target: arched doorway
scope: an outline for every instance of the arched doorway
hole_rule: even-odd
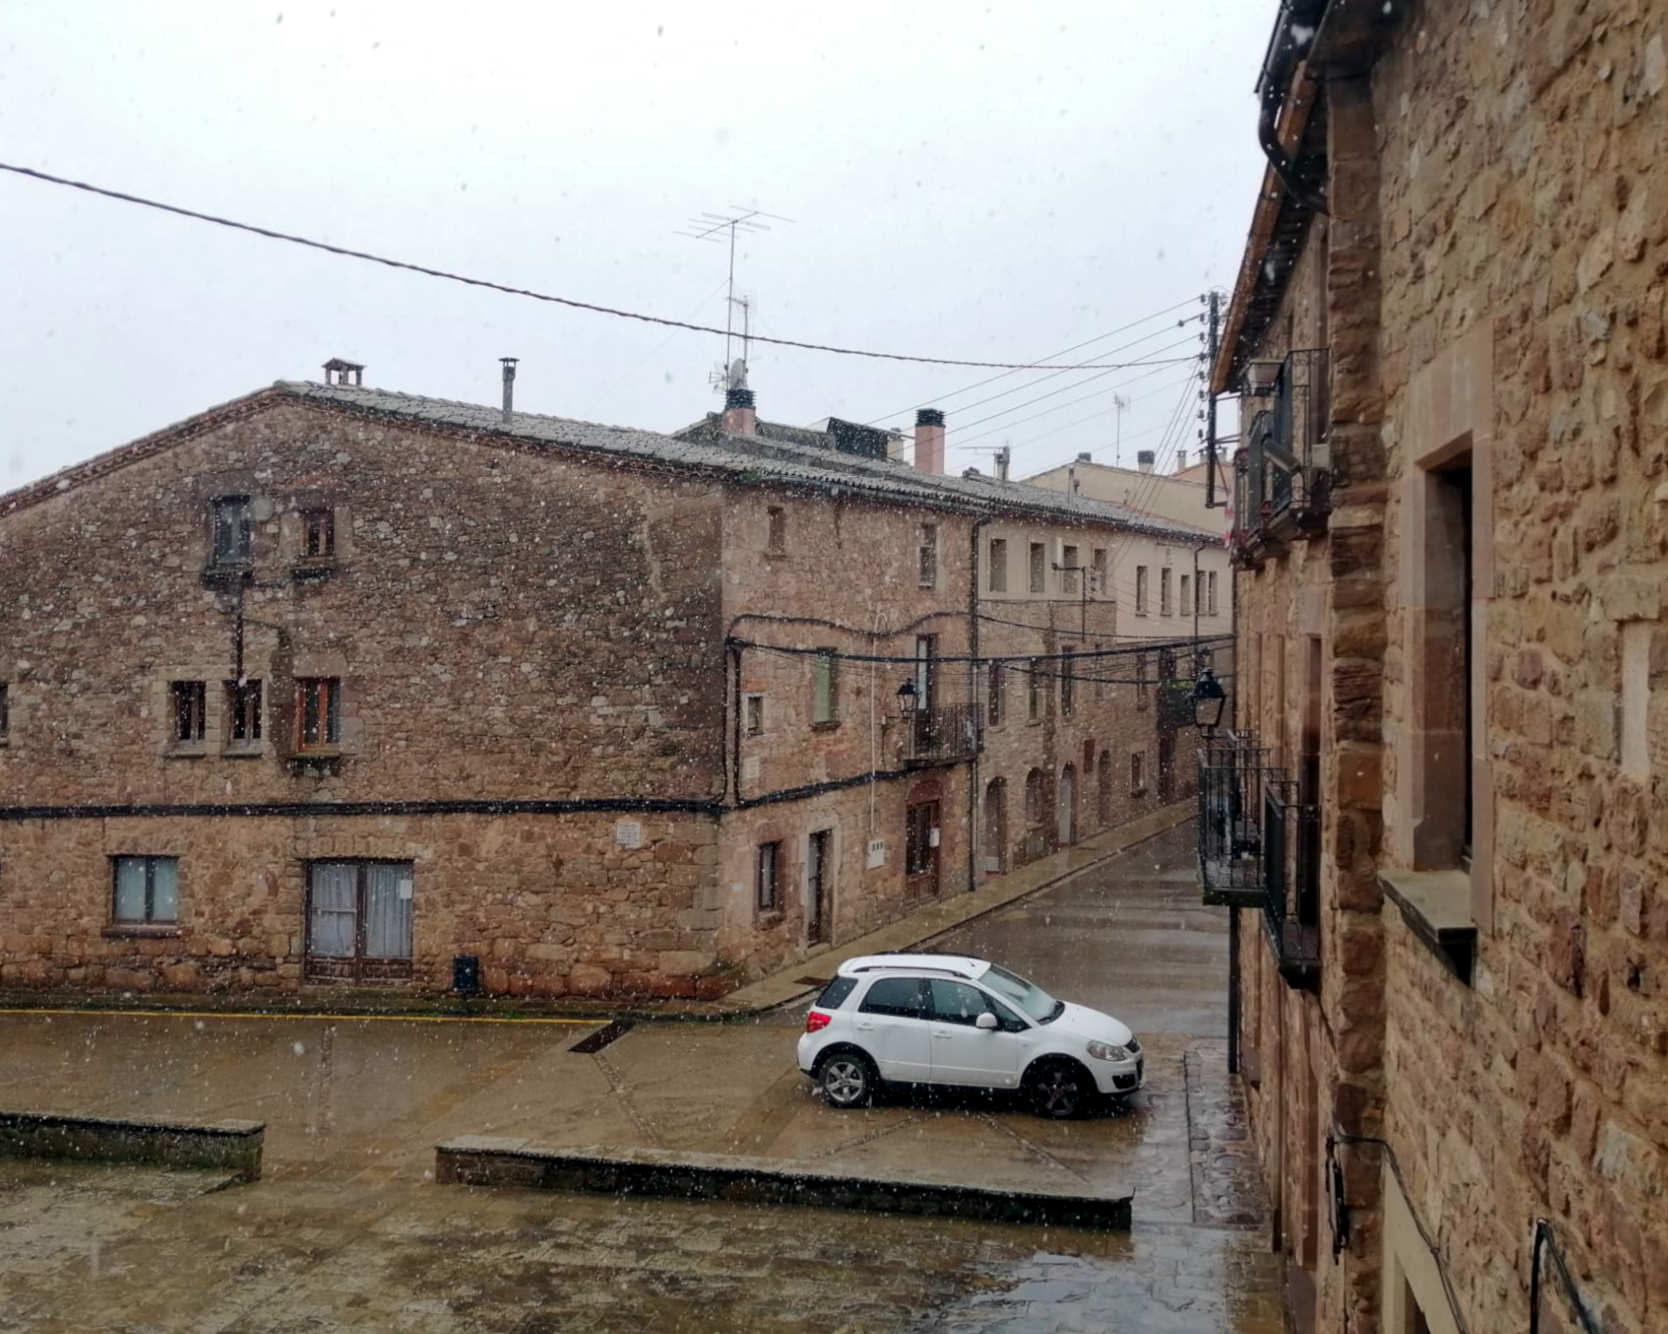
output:
[[[1103,826],[1109,825],[1112,818],[1112,788],[1113,778],[1111,757],[1109,750],[1102,750],[1099,757],[1097,772],[1098,787],[1097,798],[1097,814],[1099,823]]]
[[[1059,845],[1064,846],[1076,842],[1076,816],[1075,805],[1076,771],[1073,765],[1067,763],[1062,770],[1058,798],[1057,836]]]
[[[1042,770],[1033,767],[1027,774],[1024,798],[1025,829],[1022,842],[1021,862],[1030,862],[1048,852],[1048,836],[1046,828],[1047,810],[1046,778]]]
[[[1008,840],[1005,779],[995,778],[987,786],[984,805],[984,872],[988,875],[1000,874],[1006,870]]]

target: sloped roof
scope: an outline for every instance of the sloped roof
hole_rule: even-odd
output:
[[[259,407],[262,401],[288,397],[385,418],[477,434],[487,443],[496,438],[701,471],[745,483],[774,483],[907,504],[971,511],[1032,513],[1061,520],[1117,526],[1186,541],[1193,533],[1188,528],[1104,502],[1092,501],[1014,482],[924,474],[901,462],[838,453],[817,445],[725,434],[710,442],[682,441],[670,435],[536,414],[513,413],[507,422],[499,408],[366,387],[279,381],[273,387],[206,412],[0,498],[0,517],[155,454],[239,411]]]

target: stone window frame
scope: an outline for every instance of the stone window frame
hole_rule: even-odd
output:
[[[786,542],[786,510],[784,506],[773,505],[766,508],[767,535],[764,555],[772,557],[781,557],[787,555]]]
[[[1008,564],[1007,539],[1002,537],[990,537],[987,547],[986,574],[987,591],[994,594],[1006,594],[1008,590]]]
[[[1174,605],[1172,599],[1172,568],[1164,565],[1160,570],[1160,616],[1168,617],[1174,614]]]
[[[1206,615],[1212,617],[1218,616],[1217,586],[1217,571],[1207,571],[1207,582]]]
[[[332,755],[340,752],[342,736],[342,681],[339,676],[298,676],[295,681],[295,706],[294,747],[296,755]],[[321,735],[314,741],[307,740],[307,718],[310,692],[320,695],[320,703],[315,713],[321,724]]]
[[[750,692],[743,695],[743,732],[745,737],[759,737],[765,733],[765,694],[761,692]]]
[[[1179,613],[1184,617],[1197,613],[1197,606],[1190,608],[1190,601],[1193,597],[1192,579],[1190,573],[1183,573],[1179,576],[1178,599]]]
[[[831,647],[815,649],[811,657],[811,698],[809,714],[812,728],[817,731],[831,729],[839,726],[839,679],[837,651]]]
[[[208,739],[207,681],[200,678],[170,677],[166,689],[168,732],[168,753],[176,755],[199,755],[206,752]]]
[[[1399,865],[1414,871],[1454,871],[1469,885],[1465,906],[1472,924],[1488,932],[1493,922],[1494,787],[1487,748],[1487,619],[1494,588],[1493,388],[1493,323],[1485,320],[1436,356],[1408,384],[1406,418],[1406,470],[1401,478],[1398,534],[1399,608],[1407,674],[1403,718],[1396,744],[1395,825],[1391,851]],[[1444,516],[1441,474],[1461,460],[1469,461],[1472,510],[1470,591],[1460,601],[1459,615],[1470,619],[1471,673],[1459,709],[1470,711],[1470,754],[1463,753],[1465,714],[1455,715],[1441,688],[1450,682],[1433,632],[1433,613],[1451,612],[1453,561],[1433,559],[1433,547],[1443,543],[1452,557],[1452,514]],[[1471,793],[1471,867],[1462,868],[1455,821],[1462,822],[1466,768],[1457,768],[1452,751],[1459,744],[1458,766],[1468,766]]]
[[[179,936],[180,932],[180,858],[175,854],[119,853],[109,855],[110,887],[108,922],[103,935]],[[143,862],[145,877],[145,908],[143,917],[118,917],[120,877],[122,862]],[[155,917],[155,872],[160,863],[172,864],[174,883],[174,913],[172,917]]]
[[[756,917],[763,918],[782,915],[782,891],[784,880],[783,839],[766,839],[756,845],[754,863],[754,909]]]
[[[1044,541],[1029,541],[1028,552],[1028,594],[1035,596],[1047,596],[1047,545]]]
[[[1074,544],[1062,543],[1060,569],[1060,591],[1063,596],[1072,597],[1080,596],[1078,581],[1084,569],[1080,564],[1080,545]]]
[[[918,558],[918,586],[923,589],[936,589],[938,582],[939,524],[935,522],[923,522],[919,529]]]
[[[223,681],[222,698],[225,717],[221,732],[223,754],[235,756],[259,755],[265,750],[268,726],[264,679],[245,676],[240,684],[235,678]],[[252,711],[246,707],[250,698],[254,701]],[[247,734],[242,737],[236,736],[241,727]]]
[[[1137,564],[1135,572],[1135,586],[1134,615],[1145,617],[1150,613],[1148,608],[1149,600],[1149,567],[1144,564]]]
[[[208,516],[208,568],[246,570],[253,562],[254,497],[246,491],[216,495],[210,500]]]

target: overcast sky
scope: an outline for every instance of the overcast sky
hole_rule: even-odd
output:
[[[692,213],[756,207],[794,220],[741,243],[737,287],[756,302],[755,329],[774,336],[916,355],[999,361],[1035,361],[1233,281],[1260,176],[1252,89],[1275,0],[839,3],[424,4],[9,0],[0,8],[0,159],[331,242],[600,304],[723,326],[726,249],[675,235]],[[519,355],[518,408],[671,431],[720,405],[709,381],[724,341],[487,293],[244,235],[0,173],[0,491],[12,488],[278,379],[316,379],[334,354],[366,363],[368,384],[437,396],[496,403],[500,355]],[[1058,376],[1016,375],[969,391],[994,372],[888,363],[754,345],[750,377],[762,417],[801,424],[832,414],[908,427],[918,404],[946,409],[951,468],[991,465],[975,448],[1012,443],[1016,477],[1089,451],[1113,461],[1114,393],[1126,396],[1121,451],[1195,441],[1167,432],[1189,365]],[[1196,303],[1072,354],[1112,361],[1175,357],[1193,351]]]

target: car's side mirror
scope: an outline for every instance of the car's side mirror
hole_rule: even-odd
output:
[[[976,1028],[985,1031],[994,1031],[999,1027],[999,1023],[994,1013],[987,1011],[978,1015],[975,1024]]]

